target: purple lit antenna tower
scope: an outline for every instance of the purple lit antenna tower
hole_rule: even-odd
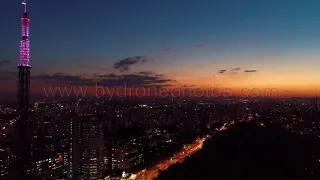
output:
[[[20,62],[18,65],[19,72],[18,77],[18,107],[19,117],[15,125],[15,135],[16,135],[14,152],[17,158],[14,168],[14,174],[12,179],[26,179],[26,173],[27,167],[31,153],[31,152],[27,128],[29,116],[28,114],[29,112],[30,87],[30,72],[31,66],[29,61],[30,59],[30,53],[29,30],[29,17],[27,11],[27,4],[26,0],[22,3],[24,6],[24,12],[21,17],[22,25],[22,38],[20,42]]]
[[[30,59],[30,52],[29,31],[29,17],[27,13],[27,5],[26,0],[22,3],[24,6],[24,12],[21,19],[22,23],[22,39],[20,42],[20,64],[18,64],[19,73],[18,90],[19,111],[23,114],[28,112],[29,103],[30,85],[30,72],[31,66],[29,61]]]
[[[25,2],[21,3],[24,5],[24,12],[21,19],[22,21],[22,39],[20,42],[20,63],[18,66],[18,67],[22,66],[23,67],[31,67],[29,63],[30,59],[30,50],[29,33],[29,17],[27,13],[27,5],[26,0],[23,1]]]
[[[27,112],[28,110],[29,104],[30,84],[30,71],[31,67],[30,62],[30,52],[29,31],[29,19],[30,21],[27,11],[27,5],[26,0],[21,4],[25,5],[24,6],[24,12],[21,19],[22,23],[22,39],[20,42],[20,64],[18,64],[19,74],[18,89],[18,93],[19,109],[21,113],[23,112]]]

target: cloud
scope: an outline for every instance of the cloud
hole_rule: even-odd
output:
[[[257,70],[245,70],[244,72],[246,73],[257,72]]]
[[[62,73],[58,72],[59,73],[51,74],[52,75],[46,74],[42,74],[32,77],[32,78],[46,81],[47,82],[54,82],[58,83],[60,82],[68,84],[78,85],[82,85],[90,83],[94,82],[93,81],[93,79],[87,79],[83,78],[80,76],[75,76]]]
[[[111,77],[110,74],[102,75],[97,75],[100,77],[104,77],[98,83],[99,85],[104,86],[122,86],[126,85],[128,87],[133,87],[158,86],[156,87],[164,86],[168,86],[168,83],[172,83],[177,81],[169,78],[165,78],[164,75],[155,73],[150,71],[143,71],[136,74],[132,74],[114,75],[112,73]]]
[[[3,80],[12,78],[16,78],[17,76],[17,72],[9,71],[0,71],[0,79]]]
[[[0,75],[17,75],[18,73],[19,72],[7,71],[0,71]]]
[[[10,61],[5,59],[1,59],[0,62],[0,67],[1,67],[8,64],[12,64],[14,63]]]
[[[171,52],[171,48],[165,48],[167,49],[163,49],[162,52],[166,53],[170,53]]]
[[[144,56],[133,56],[135,57],[130,57],[119,61],[114,64],[114,69],[119,70],[122,72],[125,72],[130,70],[130,66],[140,63],[144,63],[148,61],[147,60]]]
[[[101,78],[116,78],[117,76],[113,73],[109,73],[111,74],[99,75],[95,74],[94,77]]]
[[[239,71],[243,68],[234,68],[230,71]]]
[[[218,74],[219,72],[221,74],[226,72],[228,70],[222,69],[224,70],[218,70]]]
[[[195,85],[184,85],[181,87],[185,88],[198,87]]]
[[[87,68],[85,69],[90,68],[91,69],[105,71],[109,69],[105,67],[104,67],[100,65],[100,66],[95,65],[83,64],[81,65],[78,66],[82,68]]]
[[[125,86],[128,87],[151,87],[149,86],[156,87],[171,86],[172,82],[173,83],[177,81],[169,78],[165,78],[162,74],[158,74],[150,71],[142,71],[142,72],[130,74],[119,74],[119,75],[112,73],[100,75],[96,74],[91,78],[84,78],[80,76],[69,75],[64,73],[44,74],[39,75],[32,77],[35,79],[41,80],[45,82],[53,83],[57,83],[67,85],[73,85],[92,86],[96,84],[100,86],[113,87]]]
[[[176,85],[170,84],[155,84],[151,85],[147,85],[144,87],[148,88],[152,88],[159,89],[169,87],[173,87]]]
[[[203,48],[207,46],[203,44],[199,44],[199,45],[194,46],[198,48]]]
[[[139,74],[144,75],[153,75],[157,74],[151,71],[142,71],[140,72],[139,73]]]
[[[164,75],[165,74],[160,74],[150,71],[142,71],[137,74],[143,75],[154,76],[159,77],[163,77]]]

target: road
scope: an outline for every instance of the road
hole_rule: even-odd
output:
[[[186,146],[179,152],[173,155],[172,158],[167,159],[162,161],[150,168],[146,169],[144,169],[135,174],[135,180],[152,180],[158,176],[159,175],[158,170],[160,169],[161,171],[166,170],[169,166],[178,162],[181,162],[185,160],[185,158],[192,155],[196,152],[202,148],[204,141],[208,138],[199,138],[191,144]]]
[[[175,164],[175,163],[184,161],[186,157],[193,155],[196,152],[202,148],[203,144],[210,136],[202,138],[199,138],[196,140],[191,144],[186,146],[179,152],[173,155],[172,158],[167,159],[162,161],[148,169],[144,169],[135,174],[134,174],[128,179],[131,180],[152,180],[158,176],[159,175],[158,170],[162,171],[167,169],[170,165]],[[233,123],[234,125],[234,121],[229,121],[231,122],[226,123],[221,127],[215,130],[219,131],[223,131],[229,129],[229,128]]]

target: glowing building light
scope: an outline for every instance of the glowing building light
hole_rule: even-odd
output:
[[[24,7],[24,12],[21,18],[21,31],[22,39],[20,42],[20,64],[17,66],[30,66],[30,49],[29,32],[29,23],[30,19],[27,13],[27,5],[26,0],[21,4],[23,4],[25,8]]]

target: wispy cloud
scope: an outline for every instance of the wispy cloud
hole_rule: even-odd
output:
[[[142,71],[137,74],[146,75],[154,75],[155,73],[151,71]]]
[[[243,68],[234,68],[232,69],[230,70],[232,71],[239,71]]]
[[[205,48],[207,46],[203,44],[199,44],[199,45],[194,46],[197,48]]]
[[[99,78],[101,79],[97,82],[101,85],[106,86],[123,86],[125,83],[127,87],[135,87],[156,86],[158,87],[163,86],[168,86],[168,83],[173,83],[178,81],[169,78],[165,78],[164,75],[149,71],[142,71],[142,72],[131,74],[122,74],[118,75],[112,74],[98,75],[94,75]]]
[[[224,70],[218,70],[218,73],[222,74],[226,72],[228,70],[222,69]]]
[[[246,70],[243,72],[248,73],[258,72],[256,71],[258,70]]]
[[[0,62],[0,67],[1,67],[8,64],[12,64],[14,63],[10,61],[5,59],[1,59]]]
[[[94,77],[97,78],[115,78],[119,77],[115,74],[114,73],[110,73],[110,74],[99,75],[95,74]]]
[[[104,71],[108,70],[108,68],[101,66],[86,64],[83,64],[79,65],[79,67],[84,68],[88,69],[86,68],[88,68],[96,70],[102,70],[100,71],[106,70]]]
[[[17,77],[17,72],[9,71],[0,71],[0,79],[3,80],[9,80],[10,79],[11,80]]]
[[[89,79],[83,78],[80,76],[71,75],[59,72],[52,74],[43,74],[37,75],[31,78],[39,79],[37,80],[42,80],[46,82],[54,82],[59,83],[59,82],[68,84],[72,84],[85,85],[89,83],[93,82],[93,79]]]
[[[67,85],[75,85],[88,86],[93,85],[97,83],[102,86],[113,87],[126,85],[128,87],[138,87],[155,86],[153,87],[170,86],[167,84],[171,84],[177,82],[176,80],[164,77],[164,75],[149,71],[143,71],[138,73],[126,74],[118,74],[110,73],[101,75],[97,74],[93,75],[93,77],[86,78],[79,76],[62,73],[46,74],[42,74],[32,77],[39,80],[50,83],[55,83]]]
[[[170,53],[172,49],[170,48],[166,48],[161,51],[164,53]]]
[[[119,61],[114,64],[114,69],[119,70],[122,72],[124,72],[129,71],[131,66],[139,63],[143,63],[147,62],[147,59],[143,56],[133,56],[135,57],[130,57]]]

